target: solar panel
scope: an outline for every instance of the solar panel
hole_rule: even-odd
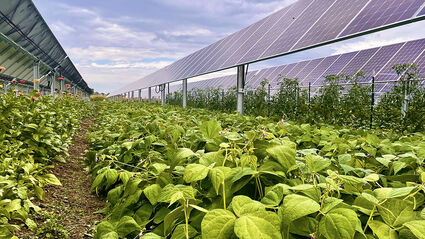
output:
[[[295,78],[296,75],[301,71],[308,65],[310,61],[304,61],[297,63],[297,64],[292,70],[288,72],[284,75],[283,76],[287,78],[291,78],[291,79]]]
[[[397,44],[386,46],[381,47],[375,55],[360,69],[365,75],[365,79],[370,79],[371,75],[372,76],[374,70],[377,74],[387,62],[398,52],[405,43],[401,43]]]
[[[314,43],[327,41],[336,38],[347,25],[359,12],[362,9],[366,6],[369,1],[367,0],[339,0],[335,2],[335,3],[321,19],[315,23],[315,24],[299,41],[292,49],[293,50],[302,48],[308,46],[313,45]],[[336,18],[339,21],[335,21]]]
[[[352,61],[343,68],[340,72],[340,73],[348,75],[352,75],[358,72],[368,61],[370,59],[374,56],[379,49],[380,48],[372,48],[374,49],[369,49],[360,51],[352,60]]]
[[[323,59],[318,66],[303,79],[300,79],[300,84],[302,85],[306,85],[310,82],[311,83],[315,81],[317,79],[324,74],[324,72],[341,56],[339,55],[334,55],[336,56],[331,56],[324,58]]]
[[[425,15],[425,6],[420,12],[418,15],[419,16]]]
[[[258,59],[261,55],[267,46],[271,45],[276,39],[278,33],[284,32],[288,27],[296,21],[298,16],[304,12],[312,3],[314,1],[306,0],[300,0],[288,7],[288,11],[284,14],[282,16],[278,21],[274,23],[264,35],[259,35],[255,36],[257,40],[256,44],[252,45],[251,49],[244,54],[236,63],[250,62]]]
[[[268,45],[266,49],[259,58],[277,55],[281,54],[283,52],[288,52],[306,32],[314,26],[314,25],[327,11],[337,0],[327,0],[325,1],[315,1],[298,17],[296,21],[287,28],[286,31],[281,32],[275,39],[272,45]]]
[[[318,66],[318,64],[323,60],[321,57],[320,59],[316,59],[309,61],[307,65],[300,71],[293,77],[295,78],[302,79]]]
[[[423,18],[416,18],[417,12],[422,12],[423,5],[425,0],[339,0],[299,0],[293,4],[252,25],[225,38],[218,44],[203,49],[193,54],[184,61],[177,62],[176,65],[160,71],[167,71],[160,74],[152,74],[139,81],[137,85],[141,88],[154,84],[158,85],[163,83],[175,81],[237,66],[291,53],[298,50],[305,49],[351,37],[419,20]]]
[[[352,53],[347,53],[342,55],[317,79],[315,80],[317,81],[312,82],[312,84],[317,85],[321,85],[324,81],[326,76],[331,75],[337,75],[359,52],[350,52]]]
[[[408,19],[414,15],[424,2],[423,0],[382,0],[376,1],[372,0],[368,5],[353,21],[341,35],[341,36],[345,36],[381,26],[386,25]]]
[[[412,41],[406,43],[397,53],[379,72],[376,78],[377,81],[390,80],[397,80],[397,75],[394,71],[393,66],[397,64],[412,63],[417,59],[424,49],[425,43],[425,39],[418,40]]]

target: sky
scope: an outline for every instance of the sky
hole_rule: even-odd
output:
[[[170,64],[175,61],[223,38],[255,22],[292,3],[297,0],[119,0],[33,0],[38,9],[90,87],[99,92],[107,93],[118,89]],[[425,38],[425,21],[420,22],[330,45],[250,65],[250,69],[259,69],[294,62],[380,46],[416,39]],[[214,77],[236,72],[233,69],[192,79],[191,81]]]

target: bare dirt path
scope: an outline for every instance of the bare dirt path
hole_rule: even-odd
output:
[[[102,209],[106,206],[105,201],[92,194],[90,190],[92,179],[87,167],[84,165],[85,155],[85,151],[89,146],[86,140],[88,129],[93,123],[93,119],[87,118],[82,120],[81,131],[74,136],[73,141],[68,150],[69,154],[65,163],[55,163],[54,168],[50,170],[61,182],[63,186],[49,186],[45,187],[45,196],[44,200],[37,203],[43,212],[47,211],[49,215],[39,215],[39,218],[35,218],[39,228],[36,236],[28,234],[19,238],[67,238],[63,235],[66,230],[70,239],[91,238],[95,224],[102,220],[103,215],[94,213]]]

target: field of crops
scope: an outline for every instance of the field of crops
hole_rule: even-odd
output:
[[[368,238],[425,238],[425,163],[425,134],[417,133],[403,136],[389,131],[368,131],[353,129],[343,129],[325,125],[296,124],[283,120],[276,122],[263,117],[253,117],[202,110],[133,103],[97,102],[96,124],[88,138],[92,149],[86,155],[94,179],[92,190],[98,194],[107,196],[108,205],[102,212],[108,216],[97,226],[94,238],[144,238],[148,239],[171,238],[242,238],[247,239],[270,238],[318,238],[335,239]]]
[[[78,100],[66,97],[60,100],[52,101],[51,97],[43,97],[34,92],[29,95],[16,96],[11,93],[4,95],[0,95],[0,212],[0,238],[12,238],[14,232],[22,227],[26,227],[32,230],[36,230],[37,226],[31,215],[42,211],[40,207],[34,204],[34,200],[44,200],[44,195],[43,187],[47,185],[62,185],[56,176],[48,172],[52,161],[64,161],[72,135],[78,130],[82,117],[91,115],[92,110],[87,104],[83,104]]]

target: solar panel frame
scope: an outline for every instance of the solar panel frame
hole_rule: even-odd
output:
[[[292,50],[300,49],[313,44],[315,42],[321,42],[329,40],[336,38],[360,11],[358,10],[364,9],[371,0],[339,0],[329,9],[327,14],[317,21],[313,27],[308,31],[305,34],[291,49]],[[332,18],[339,15],[338,22],[335,23]],[[321,28],[317,28],[317,25],[324,26]]]
[[[279,36],[275,38],[274,42],[266,47],[263,52],[256,60],[261,59],[268,56],[277,55],[283,52],[288,52],[292,47],[296,45],[298,40],[305,36],[306,32],[310,31],[312,28],[326,13],[336,2],[336,0],[329,0],[325,1],[314,1],[303,12],[285,31],[281,32]],[[313,24],[309,25],[310,21],[314,22]]]
[[[263,56],[261,58],[247,62],[240,62],[236,64],[246,64],[255,62],[279,56],[290,54],[294,52],[303,50],[343,40],[388,28],[405,24],[425,19],[425,16],[417,17],[422,11],[424,3],[424,0],[408,0],[393,6],[384,6],[386,9],[373,16],[379,16],[377,17],[387,14],[398,12],[398,14],[395,18],[387,17],[381,17],[377,20],[379,26],[374,28],[369,26],[366,30],[360,27],[358,32],[341,34],[335,39],[324,42],[318,42],[306,47],[292,51],[292,47],[289,52],[281,52],[277,55]],[[211,71],[204,71],[203,66],[200,71],[199,67],[194,65],[190,65],[188,71],[182,71],[178,78],[175,78],[176,70],[180,67],[172,67],[167,69],[168,72],[152,75],[146,78],[144,83],[142,78],[142,80],[138,82],[139,88],[145,87],[147,86],[146,82],[154,84],[161,84],[165,82],[172,82],[186,78],[205,74],[234,67],[234,65],[221,67],[221,69],[211,69]],[[294,4],[293,4],[288,7],[288,14],[283,15],[280,21],[286,16],[290,16],[291,9],[293,10],[298,3],[309,4],[303,6],[304,8],[301,13],[303,13],[315,3],[326,0],[300,0]],[[361,18],[361,15],[367,13],[367,6],[361,10],[356,18],[347,26],[346,30],[348,33],[355,23],[355,20]],[[297,22],[298,18],[287,26],[290,27]],[[221,49],[213,58],[217,55],[219,57],[223,50]],[[393,9],[399,9],[401,8],[407,8],[402,11],[396,11]],[[194,71],[197,73],[187,75],[188,72],[192,72]],[[250,52],[248,51],[241,59],[243,59]],[[396,1],[394,0],[382,0],[387,2]],[[251,51],[255,48],[254,44],[250,50]],[[333,8],[330,7],[326,9],[329,11]],[[319,19],[325,16],[323,13]],[[231,37],[229,37],[222,40],[225,41]],[[274,26],[280,26],[280,24],[275,24]],[[380,24],[391,24],[389,25],[379,25]],[[263,35],[259,40],[264,39]],[[409,16],[414,12],[414,16]],[[170,76],[174,78],[165,78]],[[337,2],[333,2],[334,6]],[[212,61],[210,58],[206,60]],[[191,67],[193,71],[189,71]],[[301,38],[296,41],[301,41]],[[308,32],[302,33],[307,34]],[[271,29],[267,32],[269,33]]]

